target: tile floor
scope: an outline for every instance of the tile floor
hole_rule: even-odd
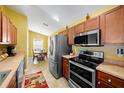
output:
[[[32,59],[30,59],[27,67],[26,74],[29,74],[38,70],[42,70],[42,71],[47,82],[49,87],[52,88],[69,88],[68,83],[66,79],[62,77],[59,79],[55,79],[51,74],[49,71],[48,65],[48,61],[39,62],[38,64],[34,64],[32,61]]]

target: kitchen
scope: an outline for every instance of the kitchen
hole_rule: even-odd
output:
[[[39,62],[35,65],[46,64],[44,69],[41,69],[47,72],[45,74],[43,71],[44,77],[45,75],[46,83],[51,82],[49,76],[55,79],[55,83],[59,81],[60,84],[63,80],[67,85],[67,87],[74,88],[124,88],[124,74],[123,76],[124,70],[124,27],[123,28],[124,20],[124,5],[109,5],[103,8],[98,7],[93,13],[85,13],[84,17],[77,22],[72,24],[70,23],[63,28],[56,32],[54,31],[49,37],[47,35],[48,41],[45,36],[43,42],[49,43],[44,46],[45,48],[45,52],[48,52],[46,62]],[[0,71],[1,77],[6,77],[4,81],[1,83],[1,87],[24,87],[26,75],[26,68],[28,68],[28,64],[32,63],[27,59],[31,53],[32,49],[31,47],[32,43],[30,45],[29,42],[32,38],[29,30],[28,32],[26,27],[28,27],[26,22],[27,18],[21,14],[17,12],[16,8],[19,6],[11,7],[13,6],[1,6],[1,18],[0,16],[1,24],[0,23],[1,31],[0,36],[1,43],[0,41],[2,52],[5,54],[0,57],[4,58],[2,62],[0,62]],[[20,29],[21,31],[23,26],[25,33],[18,32]],[[11,56],[11,53],[15,56],[6,58],[6,56]],[[14,13],[18,19],[15,20]],[[19,24],[24,24],[21,28]],[[7,55],[6,52],[5,47],[7,47]],[[47,87],[51,87],[49,83]],[[44,24],[49,27],[45,22]],[[62,7],[68,7],[67,5]],[[77,6],[71,6],[76,8]],[[49,7],[52,9],[53,6]],[[90,7],[89,5],[85,8]],[[48,71],[45,70],[47,67]],[[92,8],[96,6],[91,6]],[[22,42],[23,44],[18,43]],[[48,46],[48,50],[47,48],[46,46]],[[50,74],[50,76],[46,75]],[[46,7],[48,6],[43,6]],[[11,10],[14,9],[16,10]],[[7,14],[7,19],[6,17]],[[24,18],[22,19],[19,18]],[[58,7],[59,10],[59,6]],[[57,84],[56,85],[57,88]]]

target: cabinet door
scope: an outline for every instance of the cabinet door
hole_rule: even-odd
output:
[[[86,31],[99,28],[99,17],[99,16],[86,21],[85,24],[85,31]]]
[[[12,44],[16,44],[17,42],[17,30],[15,26],[11,23],[10,24],[9,28],[10,28],[8,32],[10,32],[10,34],[8,34],[9,40],[11,45]]]
[[[105,15],[103,14],[101,15],[100,16],[100,24],[101,36],[101,44],[104,45],[105,43]]]
[[[68,41],[69,45],[73,45],[74,43],[74,34],[75,28],[73,27],[71,28],[69,28],[68,31]]]
[[[63,30],[65,31],[59,32],[59,35],[67,36],[67,30]]]
[[[63,59],[63,75],[67,80],[68,78],[68,59],[64,58]]]
[[[13,44],[17,44],[17,30],[15,26],[13,24]]]
[[[2,41],[3,43],[7,43],[8,39],[7,36],[8,38],[8,20],[6,16],[2,13]]]
[[[84,23],[82,23],[75,26],[75,34],[77,34],[83,32],[84,32]]]
[[[117,8],[112,10],[105,14],[105,42],[108,43],[114,43],[112,44],[119,43],[124,43],[124,11],[123,7],[119,7]]]
[[[9,19],[7,23],[8,23],[8,29],[7,40],[10,45],[12,42],[12,34],[11,23]]]
[[[0,11],[0,42],[2,42],[2,13]]]

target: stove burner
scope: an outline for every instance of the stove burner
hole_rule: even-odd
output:
[[[80,64],[84,65],[91,68],[96,69],[97,66],[102,62],[103,62],[103,59],[101,58],[89,57],[90,56],[87,57],[86,55],[84,59],[84,57],[80,58],[82,57],[77,57],[70,59],[71,61],[76,62]]]

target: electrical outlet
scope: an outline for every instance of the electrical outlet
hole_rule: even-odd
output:
[[[118,57],[122,57],[124,54],[124,53],[123,49],[117,49],[117,53]]]

